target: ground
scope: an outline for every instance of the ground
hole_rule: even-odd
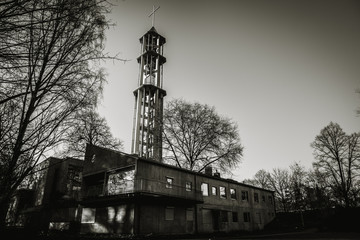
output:
[[[341,231],[328,231],[330,230],[323,231],[316,228],[310,228],[308,229],[288,231],[267,232],[265,231],[253,233],[228,233],[230,234],[223,233],[213,234],[195,235],[173,236],[157,236],[151,235],[134,237],[136,236],[101,236],[97,235],[77,236],[72,236],[68,234],[58,233],[45,236],[32,237],[30,232],[21,233],[21,231],[13,232],[7,232],[7,234],[1,234],[1,239],[4,240],[30,239],[41,240],[113,240],[169,240],[167,239],[176,240],[233,240],[240,239],[238,240],[255,239],[330,239],[344,240],[349,239],[360,239],[360,231],[353,232]]]

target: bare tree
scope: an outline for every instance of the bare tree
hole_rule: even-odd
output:
[[[0,132],[0,225],[4,224],[8,204],[12,194],[26,176],[31,172],[35,165],[47,152],[62,141],[64,135],[78,110],[95,104],[105,79],[97,60],[108,57],[103,54],[104,29],[108,26],[105,16],[109,8],[105,1],[93,0],[5,0],[0,3]]]
[[[360,161],[360,133],[355,133],[348,135],[344,132],[338,124],[332,122],[322,130],[319,135],[315,137],[315,141],[311,145],[314,150],[314,155],[316,160],[313,164],[314,168],[326,176],[330,180],[332,190],[334,197],[338,200],[338,204],[347,207],[356,205],[356,201],[355,195],[358,199],[359,188],[355,186],[359,185]]]
[[[240,163],[243,152],[243,147],[240,142],[237,125],[227,118],[218,115],[215,111],[214,107],[197,103],[190,103],[180,99],[169,101],[164,111],[163,126],[164,160],[178,166],[178,167],[197,171],[201,171],[210,165],[216,167],[221,171],[227,171],[236,166]]]
[[[78,158],[83,158],[85,154],[85,150],[87,144],[100,146],[115,150],[121,150],[123,145],[122,141],[116,138],[114,138],[107,123],[105,118],[100,117],[98,113],[93,110],[88,110],[83,112],[82,112],[77,116],[72,128],[66,135],[65,140],[65,149],[63,152],[64,155],[73,157]]]
[[[327,176],[316,169],[312,169],[314,170],[309,171],[307,179],[306,187],[307,195],[307,202],[308,206],[312,209],[322,209],[327,208],[334,207],[334,202],[332,198],[331,189],[331,185]]]
[[[247,179],[243,181],[246,185],[247,184],[255,186],[266,189],[268,189],[272,190],[272,188],[269,181],[270,173],[269,173],[263,169],[261,169],[254,175],[253,179]]]
[[[290,209],[290,201],[291,195],[290,197],[291,180],[289,171],[286,169],[274,168],[272,172],[268,175],[269,177],[269,183],[273,191],[275,191],[275,196],[276,206],[280,212],[281,211],[288,212]]]
[[[294,210],[300,210],[304,208],[305,201],[306,195],[306,190],[305,185],[306,187],[307,172],[304,167],[299,164],[299,163],[296,162],[290,166],[290,172],[292,200],[292,206]]]

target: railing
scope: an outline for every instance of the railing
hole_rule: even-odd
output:
[[[84,192],[84,197],[90,197],[103,196],[104,194],[104,190],[103,192],[104,185],[102,184],[98,185],[87,186],[85,191]]]
[[[157,180],[146,179],[142,178],[143,179],[129,180],[122,180],[121,183],[117,184],[114,190],[113,184],[111,189],[106,186],[104,190],[104,184],[95,185],[87,187],[84,193],[84,198],[91,198],[99,196],[111,196],[124,194],[131,193],[144,193],[153,194],[171,197],[174,197],[191,200],[202,201],[203,197],[201,191],[193,189],[189,190],[184,186],[175,185],[173,184],[169,185],[165,182]]]

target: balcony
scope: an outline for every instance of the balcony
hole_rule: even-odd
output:
[[[185,186],[169,185],[165,182],[157,180],[146,179],[142,178],[143,179],[129,180],[123,180],[117,184],[113,184],[105,186],[102,184],[95,185],[86,187],[83,195],[85,199],[93,199],[98,197],[111,196],[116,196],[123,197],[129,194],[145,194],[149,197],[166,197],[175,198],[193,201],[202,202],[203,200],[202,192],[198,190],[192,189],[190,190],[185,188]]]

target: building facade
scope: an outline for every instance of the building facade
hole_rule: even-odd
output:
[[[43,231],[48,229],[71,230],[77,231],[79,223],[80,204],[79,206],[82,178],[82,174],[84,161],[72,158],[58,159],[60,158],[50,157],[37,166],[36,172],[29,181],[33,183],[32,189],[22,189],[18,190],[12,200],[8,213],[7,224],[13,226],[26,227]]]
[[[84,166],[83,177],[81,233],[121,233],[144,234],[154,233],[161,234],[184,234],[241,231],[250,231],[263,229],[265,225],[273,220],[275,216],[274,196],[272,191],[246,185],[230,179],[224,179],[209,169],[204,173],[199,173],[183,169],[155,161],[94,146],[88,146]]]
[[[218,173],[212,173],[211,169],[207,168],[204,174],[183,169],[156,161],[88,144],[84,160],[50,158],[43,163],[44,172],[36,181],[36,187],[32,190],[20,190],[14,199],[12,206],[9,212],[9,225],[14,225],[28,227],[44,231],[51,230],[67,230],[84,234],[90,233],[113,234],[187,234],[261,230],[275,218],[274,192],[251,186],[229,179],[221,178]]]
[[[275,218],[274,193],[271,191],[243,184],[234,180],[221,178],[218,172],[213,173],[212,168],[207,168],[204,173],[195,172],[162,163],[162,125],[163,97],[167,95],[163,87],[163,64],[167,61],[163,55],[163,46],[166,41],[153,27],[140,39],[142,53],[138,59],[139,67],[139,85],[135,92],[134,124],[131,155],[124,153],[92,145],[87,146],[84,160],[50,158],[40,165],[42,174],[37,178],[34,190],[20,192],[14,199],[9,216],[9,224],[34,227],[43,230],[53,229],[60,230],[71,230],[82,233],[140,234],[185,234],[260,230]]]

